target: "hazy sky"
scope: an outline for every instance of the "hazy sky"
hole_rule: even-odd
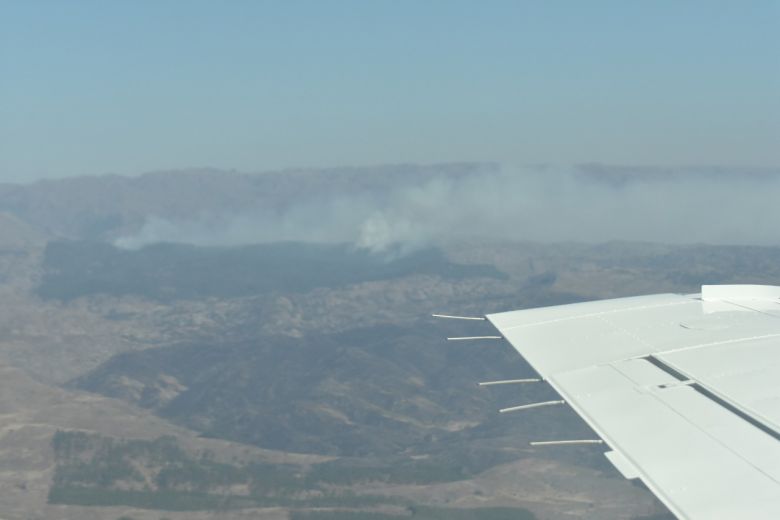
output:
[[[497,1],[414,0],[210,1],[0,0],[0,181],[112,172],[130,174],[159,169],[206,166],[254,171],[299,166],[474,160],[495,160],[510,164],[569,163],[780,165],[780,1]]]

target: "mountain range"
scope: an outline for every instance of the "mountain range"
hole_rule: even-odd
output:
[[[477,381],[534,376],[530,367],[504,342],[447,343],[445,336],[491,334],[489,325],[434,320],[430,313],[475,314],[653,292],[696,292],[701,283],[778,283],[777,248],[637,243],[541,243],[484,238],[373,251],[348,242],[273,241],[216,246],[168,242],[127,247],[116,240],[142,231],[149,218],[174,219],[244,207],[274,211],[303,196],[322,202],[350,193],[376,201],[402,185],[406,190],[431,179],[490,174],[495,165],[457,165],[292,172],[256,175],[208,171],[161,173],[134,178],[96,177],[0,188],[0,482],[2,518],[144,519],[177,518],[365,518],[388,520],[410,517],[598,519],[663,517],[665,510],[646,490],[623,480],[594,448],[531,449],[527,441],[589,434],[586,426],[566,407],[514,415],[497,415],[499,407],[553,398],[554,394],[544,383],[486,390],[475,386]]]

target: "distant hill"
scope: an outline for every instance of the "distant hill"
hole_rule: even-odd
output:
[[[7,212],[0,212],[0,250],[24,250],[30,247],[41,246],[46,242],[48,238],[46,234],[32,225],[24,221],[12,214]]]
[[[533,374],[525,362],[504,345],[445,343],[442,330],[424,321],[415,327],[378,326],[352,330],[341,334],[313,335],[305,338],[261,337],[239,341],[191,343],[119,355],[75,383],[79,388],[123,399],[154,410],[159,414],[208,435],[280,450],[354,456],[386,456],[406,452],[452,451],[469,439],[500,436],[512,430],[519,440],[532,434],[554,436],[553,428],[576,429],[581,427],[574,416],[568,421],[550,421],[547,413],[525,416],[521,434],[515,422],[496,415],[494,401],[501,393],[478,390],[474,382],[513,374],[521,377]],[[552,396],[545,385],[528,385],[503,391],[506,402],[530,402]],[[503,457],[490,450],[482,452],[483,461],[471,460],[476,469],[491,459],[493,464]]]
[[[172,220],[192,219],[200,215],[230,212],[238,213],[262,208],[272,211],[280,211],[297,201],[313,198],[322,200],[334,195],[351,195],[362,194],[382,198],[394,189],[415,186],[438,177],[454,178],[498,171],[498,165],[490,163],[454,163],[433,165],[399,165],[311,170],[295,170],[253,174],[213,169],[195,169],[150,173],[136,177],[112,175],[46,180],[26,185],[0,183],[0,210],[17,216],[52,235],[72,239],[109,240],[138,231],[146,219],[152,216]]]
[[[369,281],[390,280],[416,274],[428,274],[450,279],[477,277],[504,279],[505,275],[490,265],[462,265],[451,262],[438,249],[426,249],[396,257],[373,253],[342,244],[335,245],[292,243],[261,244],[237,247],[200,247],[177,244],[157,244],[138,250],[124,250],[101,242],[50,242],[45,250],[43,266],[45,273],[38,292],[42,297],[66,300],[88,295],[105,294],[114,296],[135,295],[163,301],[213,297],[237,297],[274,292],[281,293],[305,292],[318,287],[335,287]]]
[[[596,163],[587,163],[576,166],[578,174],[595,182],[617,186],[623,186],[638,182],[642,183],[683,179],[701,179],[724,180],[738,178],[743,181],[763,181],[780,179],[780,167],[753,167],[689,166],[666,167],[646,165],[620,165]]]

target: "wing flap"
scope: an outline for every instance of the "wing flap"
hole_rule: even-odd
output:
[[[629,473],[640,477],[657,496],[681,518],[780,518],[779,479],[780,457],[776,440],[706,397],[690,385],[673,378],[659,368],[651,367],[658,374],[653,384],[647,376],[640,385],[612,364],[559,374],[551,378],[550,383],[602,438],[628,462]]]
[[[627,479],[635,479],[640,477],[640,471],[620,453],[614,450],[612,451],[605,452],[605,456],[622,475]]]
[[[720,289],[708,285],[706,302],[698,295],[656,295],[495,314],[486,316],[515,348],[613,450],[607,456],[625,477],[639,477],[679,518],[704,519],[733,518],[780,519],[780,335],[779,288],[730,286]]]
[[[780,432],[780,393],[777,388],[778,378],[780,374],[780,342],[774,338],[765,338],[742,342],[737,342],[711,346],[710,348],[690,349],[658,355],[658,358],[689,378],[695,380],[707,389],[773,429]]]

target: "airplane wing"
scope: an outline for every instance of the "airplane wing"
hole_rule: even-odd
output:
[[[780,287],[749,285],[703,286],[701,294],[685,295],[665,294],[599,301],[492,314],[486,316],[502,335],[590,426],[611,449],[605,455],[626,478],[640,478],[679,519],[780,519]]]

